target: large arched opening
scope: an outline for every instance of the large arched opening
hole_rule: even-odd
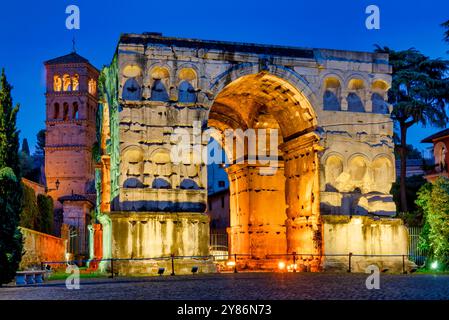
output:
[[[315,132],[318,120],[307,96],[289,81],[271,73],[264,71],[258,73],[229,77],[227,82],[217,92],[208,116],[208,126],[223,134],[215,138],[222,146],[229,161],[226,167],[229,183],[229,194],[230,220],[228,230],[230,254],[243,254],[248,255],[244,264],[256,267],[263,267],[268,263],[273,263],[266,257],[271,256],[295,253],[297,261],[316,270],[320,267],[322,246],[319,210],[318,136]],[[256,141],[255,145],[251,145],[251,141]]]

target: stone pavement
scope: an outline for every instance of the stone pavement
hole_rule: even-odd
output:
[[[369,274],[359,274],[299,273],[239,273],[237,274],[202,274],[191,276],[169,276],[145,278],[81,279],[81,286],[79,290],[67,290],[64,281],[50,281],[43,285],[22,287],[8,286],[0,288],[0,300],[15,299],[86,300],[116,299],[127,299],[150,300],[157,299],[230,300],[263,299],[274,300],[297,299],[433,299],[449,299],[449,275],[403,275],[381,274],[379,290],[366,290],[365,281]]]

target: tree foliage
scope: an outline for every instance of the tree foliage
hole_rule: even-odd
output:
[[[441,24],[444,29],[445,29],[444,36],[444,41],[448,43],[449,43],[449,20],[447,20],[447,21]]]
[[[7,167],[0,169],[0,285],[6,283],[7,283],[13,279],[21,261],[22,253],[22,235],[18,227],[19,223],[19,215],[21,204],[21,186],[12,169]]]
[[[35,149],[35,154],[39,156],[44,156],[44,152],[46,136],[46,131],[45,129],[41,129],[37,134],[37,141]]]
[[[37,197],[37,205],[39,214],[38,221],[39,231],[44,233],[51,234],[53,230],[53,201],[51,197],[40,193]]]
[[[24,138],[22,144],[22,146],[21,151],[28,155],[30,155],[30,151],[28,142],[26,138]]]
[[[39,212],[37,203],[36,196],[34,189],[28,186],[21,182],[23,190],[23,208],[20,215],[20,226],[26,228],[30,229],[37,230],[39,226]]]
[[[11,93],[12,87],[7,80],[4,69],[3,68],[0,77],[0,152],[0,168],[6,167],[10,167],[13,171],[19,180],[21,177],[19,159],[19,132],[16,127],[17,114],[19,110],[19,105],[13,105],[13,101]]]
[[[423,210],[425,219],[425,223],[420,238],[419,247],[428,251],[430,256],[445,266],[449,266],[449,179],[440,176],[433,184],[427,183],[419,190],[416,202]]]
[[[22,183],[22,187],[24,191],[23,202],[23,208],[21,213],[20,226],[41,232],[51,234],[53,230],[53,202],[52,198],[46,195],[40,194],[36,196],[34,189]]]
[[[420,175],[406,177],[407,204],[409,211],[407,212],[401,212],[399,215],[404,221],[408,226],[422,226],[424,222],[424,217],[423,210],[416,203],[418,192],[422,186],[426,184],[426,180]],[[392,186],[391,191],[395,203],[398,208],[400,207],[400,184],[397,180]]]
[[[412,125],[419,124],[424,126],[429,125],[440,127],[444,127],[447,123],[448,119],[445,109],[446,103],[449,98],[449,81],[447,77],[447,73],[449,69],[449,65],[448,61],[437,59],[432,59],[426,56],[414,48],[402,51],[396,51],[392,50],[387,47],[382,48],[377,46],[376,52],[389,53],[389,61],[393,69],[393,75],[392,84],[388,94],[388,100],[393,106],[391,117],[398,124],[400,131],[400,144],[399,146],[401,158],[400,186],[401,204],[401,211],[408,211],[406,185],[406,162],[408,150],[407,143],[407,131]]]
[[[19,154],[19,159],[20,169],[22,176],[28,179],[33,172],[35,166],[34,163],[33,159],[30,155],[25,152],[21,151]],[[30,179],[30,180],[35,181],[34,179]]]
[[[20,171],[18,155],[19,147],[19,133],[16,127],[16,121],[19,105],[14,106],[11,94],[12,87],[8,82],[3,69],[0,78],[0,285],[8,282],[13,279],[21,261],[22,253],[22,236],[19,228],[20,214],[22,206],[22,189],[20,183]]]

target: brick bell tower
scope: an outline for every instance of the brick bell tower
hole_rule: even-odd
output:
[[[73,51],[72,53],[45,62],[46,74],[46,128],[45,167],[46,181],[48,193],[54,200],[55,209],[63,210],[63,223],[69,225],[76,235],[75,241],[71,245],[74,254],[84,255],[88,252],[87,226],[90,222],[90,211],[94,208],[95,200],[94,177],[94,164],[92,154],[92,149],[96,139],[97,86],[99,71],[84,58]]]

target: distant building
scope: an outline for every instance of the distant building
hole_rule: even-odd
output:
[[[426,138],[421,141],[423,143],[433,143],[434,165],[433,169],[429,171],[425,177],[430,183],[436,180],[436,178],[440,176],[449,177],[448,170],[448,156],[447,151],[449,147],[449,127]]]
[[[211,195],[217,193],[217,192],[229,189],[229,183],[228,176],[224,168],[219,164],[211,164],[209,165],[208,166],[208,194]]]
[[[209,179],[208,188],[208,206],[206,212],[210,218],[210,231],[211,237],[210,242],[212,249],[219,249],[219,247],[228,247],[227,227],[230,227],[230,196],[228,176],[224,168],[217,164],[212,164],[208,166],[208,175]]]

